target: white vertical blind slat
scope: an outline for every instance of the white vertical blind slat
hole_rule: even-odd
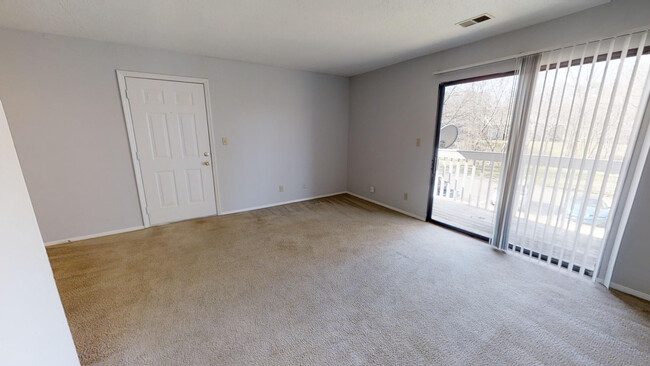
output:
[[[526,119],[532,107],[531,98],[540,63],[540,55],[532,55],[518,59],[518,80],[513,86],[513,90],[509,113],[512,122],[508,131],[508,142],[502,168],[505,172],[499,182],[493,233],[491,240],[492,245],[502,250],[508,250],[510,229],[514,211],[516,186],[518,178],[517,173],[521,162],[524,140],[519,136],[525,136],[527,126]]]
[[[522,166],[526,167],[525,171],[521,179],[520,185],[524,185],[528,178],[529,171],[532,164],[531,163],[533,155],[534,145],[532,142],[530,149],[527,160],[525,154],[523,157],[523,162]],[[517,217],[517,221],[514,232],[516,237],[520,237],[520,226],[522,219],[521,214],[522,212],[523,204],[525,200],[524,194],[520,195],[520,200],[519,205],[516,211],[518,213]],[[546,67],[543,78],[542,85],[541,94],[543,95],[546,87],[548,75],[548,72],[551,62],[549,57],[545,67]],[[537,134],[537,130],[539,117],[542,105],[541,101],[540,99],[537,114],[537,120],[534,125],[536,126],[533,131],[532,140],[534,142]],[[522,220],[528,221],[529,217],[529,211],[527,211],[526,215]],[[531,195],[534,192],[530,192]],[[525,150],[525,144],[524,147]]]

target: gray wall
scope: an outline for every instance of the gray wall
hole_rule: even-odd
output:
[[[5,116],[0,102],[0,249],[2,253],[0,260],[0,365],[79,365],[75,348],[40,234]]]
[[[0,30],[0,97],[3,101],[38,220],[45,242],[140,226],[142,222],[123,113],[115,73],[115,69],[209,78],[216,149],[221,208],[226,212],[338,192],[346,190],[349,86],[346,78],[134,47],[18,31]],[[223,135],[229,138],[229,146],[220,145]],[[284,184],[285,193],[278,191],[279,184]]]
[[[578,42],[610,36],[650,25],[650,3],[646,0],[619,0],[607,4],[551,21],[456,48],[415,59],[368,73],[353,77],[350,86],[350,112],[348,186],[349,191],[406,211],[423,218],[426,214],[431,162],[434,139],[438,84],[450,75],[433,76],[433,72],[471,65],[485,61],[501,59],[519,54],[574,44]],[[630,225],[626,234],[628,238],[639,238],[636,245],[645,248],[645,252],[635,251],[635,255],[644,255],[645,268],[650,264],[649,236],[648,229],[638,225]],[[620,258],[616,267],[633,267]],[[647,210],[649,206],[647,199],[637,206]],[[376,194],[369,193],[369,185],[376,185]],[[415,147],[416,138],[422,138],[422,147]],[[641,274],[647,285],[650,281],[650,276]],[[403,192],[410,194],[408,201],[403,200]],[[632,271],[642,271],[636,264]],[[615,277],[614,282],[627,286]],[[623,251],[631,243],[623,243]]]

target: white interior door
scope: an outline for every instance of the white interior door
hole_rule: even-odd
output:
[[[146,202],[146,210],[152,225],[160,224],[216,214],[216,205],[210,145],[204,88],[202,84],[186,82],[156,80],[143,78],[126,77],[126,86],[137,149],[136,157],[139,161]]]

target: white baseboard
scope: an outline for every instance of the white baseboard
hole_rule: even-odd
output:
[[[424,218],[405,211],[359,195],[348,191],[339,192],[305,198],[259,206],[252,207],[241,209],[222,212],[221,215],[233,214],[283,205],[311,200],[339,195],[346,193],[369,202],[376,204],[419,220],[424,221],[426,220]],[[145,226],[138,226],[134,227],[121,229],[99,233],[46,242],[44,246],[49,246],[66,243],[90,239],[145,229]]]
[[[650,301],[650,294],[649,294],[636,290],[630,288],[622,285],[611,282],[610,284],[610,288],[614,289],[645,300]]]
[[[278,206],[294,203],[312,200],[315,199],[329,197],[342,194],[349,193],[346,191],[339,192],[327,194],[305,198],[281,202],[265,205],[250,207],[246,208],[227,211],[222,211],[220,215],[224,215],[244,212],[273,207]]]
[[[66,243],[96,238],[106,236],[118,234],[145,229],[145,226],[136,226],[136,227],[114,230],[100,233],[81,236],[66,239],[56,240],[57,241],[44,242],[45,246],[49,246]]]
[[[351,195],[361,199],[381,206],[408,216],[412,217],[421,221],[426,221],[426,219],[425,218],[408,212],[377,201],[368,198],[348,191],[347,193]]]
[[[144,229],[147,228],[144,226],[138,226],[134,227],[93,234],[46,242],[44,246],[49,246],[66,243],[96,238],[106,236],[123,233]],[[293,203],[305,201],[338,195],[348,193],[345,191],[316,196],[300,199],[282,202],[266,205],[246,208],[242,209],[223,212],[220,214],[223,215],[231,214],[278,206]]]

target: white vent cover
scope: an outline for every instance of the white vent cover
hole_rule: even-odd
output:
[[[464,20],[456,24],[460,26],[465,28],[474,25],[494,18],[489,14],[485,13],[480,15],[479,15],[469,19]]]

